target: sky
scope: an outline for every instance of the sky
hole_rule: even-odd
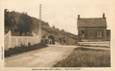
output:
[[[77,34],[77,15],[80,14],[80,17],[90,18],[97,17],[102,17],[102,15],[104,12],[107,19],[108,28],[110,29],[112,26],[111,27],[112,22],[113,8],[113,0],[1,0],[1,4],[2,8],[6,8],[11,11],[23,12],[27,12],[28,14],[29,15],[34,17],[39,18],[39,4],[42,4],[42,20],[43,20],[49,23],[50,26],[54,26],[60,29],[64,29],[65,31],[70,32],[74,34]]]

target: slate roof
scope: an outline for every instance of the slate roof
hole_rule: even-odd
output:
[[[106,24],[106,19],[104,18],[79,18],[77,23],[78,27],[105,27],[106,29],[107,22]]]

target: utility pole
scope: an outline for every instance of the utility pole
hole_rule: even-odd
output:
[[[39,24],[39,31],[40,41],[42,37],[42,14],[41,16],[42,12],[41,14],[42,8],[42,4],[40,4],[39,7],[39,21],[40,19]]]

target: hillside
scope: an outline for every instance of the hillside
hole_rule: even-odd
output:
[[[77,35],[72,34],[63,30],[60,30],[54,26],[53,27],[49,26],[48,22],[42,21],[34,17],[29,16],[27,13],[21,13],[13,11],[9,11],[6,9],[4,10],[5,18],[5,35],[10,29],[12,33],[12,35],[23,36],[32,36],[32,32],[33,33],[37,34],[39,30],[39,24],[41,21],[42,27],[42,36],[48,36],[50,34],[54,36],[56,37],[54,38],[58,41],[60,40],[63,41],[59,43],[64,44],[72,45],[77,43]]]

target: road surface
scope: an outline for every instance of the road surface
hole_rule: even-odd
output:
[[[8,67],[51,67],[59,61],[67,57],[74,49],[75,48],[77,47],[75,46],[52,46],[52,45],[46,48],[40,49],[39,49],[32,51],[24,53],[17,55],[11,57],[5,58],[5,66]]]
[[[6,58],[5,59],[5,66],[8,67],[51,67],[57,63],[57,62],[62,61],[60,60],[67,58],[65,57],[69,56],[69,54],[75,49],[73,48],[81,47],[79,46],[66,46],[62,45],[64,46],[60,45],[49,45],[48,47],[40,49],[35,50],[28,52],[27,52],[10,57]],[[106,50],[110,50],[110,48],[96,47],[84,47],[82,48],[95,49]]]

